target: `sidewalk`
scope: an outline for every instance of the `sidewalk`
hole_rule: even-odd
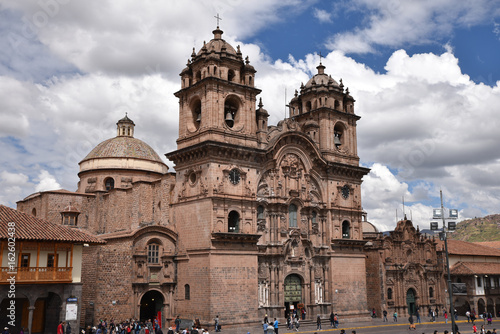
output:
[[[340,323],[338,328],[332,328],[328,319],[322,319],[322,329],[317,331],[315,321],[309,320],[304,320],[300,327],[298,332],[289,330],[286,326],[284,319],[280,323],[279,330],[279,334],[302,333],[321,333],[330,332],[335,334],[340,332],[341,328],[345,330],[346,334],[350,334],[354,329],[358,334],[375,333],[381,333],[380,329],[386,327],[388,332],[397,333],[421,333],[423,332],[432,334],[434,330],[438,330],[439,334],[443,333],[445,326],[448,331],[451,327],[451,319],[446,325],[443,317],[438,317],[435,322],[425,321],[417,325],[417,331],[409,331],[407,319],[400,318],[398,322],[392,322],[392,318],[387,322],[382,322],[382,318],[376,318],[364,321],[344,323]],[[220,334],[244,334],[248,333],[255,334],[263,334],[262,326],[256,325],[249,327],[233,328],[223,329]],[[468,323],[466,317],[458,317],[457,324],[461,334],[467,334],[472,333],[472,323]],[[500,329],[500,320],[495,318],[492,325],[488,325],[488,329],[496,328]],[[477,319],[476,323],[478,330],[478,334],[480,328],[483,323],[483,319]],[[267,334],[273,334],[273,330],[269,330]],[[421,320],[428,320],[426,316]],[[400,326],[401,330],[397,330]]]

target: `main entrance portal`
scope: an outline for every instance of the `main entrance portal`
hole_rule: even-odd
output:
[[[163,297],[161,293],[155,290],[151,290],[144,294],[141,299],[140,308],[140,321],[146,321],[150,318],[152,322],[155,318],[161,321],[162,317],[163,305]]]
[[[289,317],[287,316],[295,311],[300,312],[297,308],[299,303],[302,303],[302,289],[301,278],[297,275],[293,274],[286,277],[284,283],[284,289],[285,311],[285,317]]]
[[[407,304],[408,310],[408,314],[411,315],[415,315],[416,313],[416,305],[415,300],[416,294],[414,289],[408,289],[406,297]]]

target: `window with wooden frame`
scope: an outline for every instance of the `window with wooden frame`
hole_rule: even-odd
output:
[[[30,266],[30,254],[28,253],[22,253],[20,257],[20,267],[25,267],[25,268]]]
[[[57,264],[58,256],[52,253],[47,255],[47,267],[57,267]]]
[[[148,263],[151,264],[158,264],[159,262],[159,245],[154,243],[152,243],[148,245],[148,257],[147,255]]]

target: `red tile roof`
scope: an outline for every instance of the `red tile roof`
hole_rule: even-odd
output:
[[[487,256],[500,257],[500,249],[479,245],[478,243],[472,243],[463,241],[448,239],[448,253],[451,255],[460,255],[483,256]],[[437,246],[437,250],[444,250],[444,242],[436,238]]]
[[[500,263],[482,262],[458,262],[450,269],[450,273],[454,275],[471,275],[475,274],[480,275],[500,275]]]
[[[478,244],[482,246],[492,247],[493,248],[500,249],[500,241],[486,241],[484,242],[475,242],[475,244]]]
[[[105,243],[100,239],[75,228],[58,225],[8,207],[0,204],[0,239],[7,239],[12,236],[9,235],[8,224],[10,222],[15,222],[15,236],[16,240],[25,240],[56,241],[63,242],[86,243]]]

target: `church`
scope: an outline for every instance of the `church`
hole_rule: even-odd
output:
[[[18,210],[52,222],[88,232],[106,243],[83,248],[82,297],[79,303],[79,325],[95,324],[98,319],[156,318],[164,324],[179,316],[183,319],[200,319],[201,324],[212,324],[217,314],[226,326],[258,322],[265,316],[283,318],[286,313],[304,309],[309,317],[337,312],[345,318],[367,318],[369,314],[365,245],[363,238],[363,224],[367,224],[361,201],[361,182],[370,169],[359,166],[357,147],[355,101],[343,83],[332,78],[321,63],[317,67],[317,73],[297,89],[289,104],[290,116],[275,125],[268,125],[268,113],[258,95],[262,91],[255,86],[256,71],[237,45],[236,49],[222,38],[223,33],[218,27],[213,32],[213,38],[198,50],[194,49],[186,66],[180,73],[180,89],[174,93],[179,100],[179,121],[177,149],[165,155],[175,166],[171,172],[153,149],[135,135],[147,132],[127,116],[117,121],[117,136],[99,144],[80,162],[79,181],[76,191],[58,190],[35,193],[18,202]]]

